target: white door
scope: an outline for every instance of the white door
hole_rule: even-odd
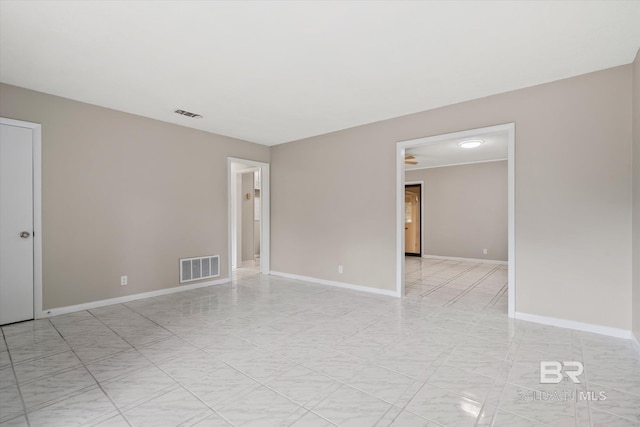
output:
[[[34,285],[33,206],[33,129],[4,124],[0,124],[1,131],[0,136],[0,325],[34,318]]]

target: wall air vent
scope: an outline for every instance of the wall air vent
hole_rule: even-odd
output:
[[[197,119],[203,118],[203,116],[198,114],[179,109],[175,109],[177,110],[174,110],[174,113],[178,114],[191,118],[199,118]]]
[[[180,259],[180,283],[188,282],[198,280],[220,276],[219,263],[219,255],[215,256],[210,256],[182,259]]]

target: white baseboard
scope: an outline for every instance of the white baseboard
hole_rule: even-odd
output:
[[[225,278],[212,281],[203,282],[164,289],[136,294],[96,301],[69,306],[55,308],[43,310],[36,314],[36,318],[44,318],[81,311],[88,310],[105,306],[124,303],[142,299],[176,293],[231,282],[230,278]]]
[[[640,354],[640,341],[636,335],[632,332],[631,333],[631,340],[634,347],[636,351]]]
[[[310,282],[330,286],[365,292],[387,296],[398,297],[397,291],[379,289],[375,288],[352,284],[322,279],[306,276],[274,271],[271,271],[270,274],[276,276]]]
[[[622,329],[587,323],[536,315],[519,312],[515,312],[515,317],[517,319],[547,325],[593,333],[625,339],[631,339],[633,335],[631,331]]]
[[[507,261],[498,260],[480,259],[471,258],[457,257],[440,256],[432,255],[422,255],[422,258],[439,259],[444,260],[461,261],[472,262],[492,264],[509,265]]]

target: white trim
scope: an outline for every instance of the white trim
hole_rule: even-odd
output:
[[[232,234],[232,199],[231,194],[232,190],[231,167],[231,163],[240,163],[258,167],[262,170],[261,179],[261,225],[260,248],[260,269],[261,273],[266,275],[270,274],[270,167],[269,163],[255,161],[232,157],[227,157],[227,189],[228,195],[227,199],[228,211],[228,269],[230,277],[232,273],[232,256],[231,252],[232,248],[231,242]]]
[[[514,319],[516,311],[516,231],[515,223],[516,219],[515,204],[516,191],[515,186],[515,123],[506,124],[508,135],[508,233],[508,304],[508,316]]]
[[[404,202],[405,172],[404,168],[405,154],[405,149],[402,143],[398,143],[396,150],[396,181],[397,183],[396,194],[396,254],[397,258],[396,263],[396,294],[401,297],[404,296],[405,282],[404,272],[405,268],[405,246],[404,223]]]
[[[479,161],[460,163],[440,165],[434,166],[430,166],[415,168],[405,168],[405,172],[437,168],[457,166],[486,163],[502,161],[508,161],[508,158],[503,158],[499,159],[496,159]]]
[[[493,264],[504,265],[508,265],[507,261],[498,260],[482,259],[459,257],[440,256],[432,255],[423,255],[422,258],[438,259],[445,260],[460,261],[471,262],[482,263]]]
[[[396,291],[398,295],[404,295],[405,280],[404,273],[404,189],[405,171],[404,158],[406,149],[412,147],[435,143],[453,138],[465,138],[479,136],[490,133],[507,132],[508,136],[508,267],[508,317],[514,317],[516,308],[516,293],[515,272],[516,268],[515,249],[515,123],[508,123],[493,126],[433,136],[398,142],[396,146],[396,265]]]
[[[44,318],[81,311],[88,310],[115,304],[120,304],[137,300],[165,295],[216,285],[224,284],[231,282],[230,278],[219,279],[219,280],[203,282],[194,284],[180,286],[164,289],[136,294],[85,303],[69,306],[48,309],[40,312],[37,318]]]
[[[34,243],[33,254],[33,273],[34,299],[33,303],[34,319],[42,311],[43,301],[42,258],[42,171],[41,167],[42,163],[41,140],[42,136],[42,128],[41,124],[5,118],[0,117],[0,124],[27,128],[32,130],[33,162],[33,245]]]
[[[520,312],[515,312],[515,318],[517,319],[541,324],[564,328],[588,332],[625,339],[631,339],[632,335],[632,331],[622,329],[587,323],[538,315],[529,314]]]
[[[270,274],[276,276],[303,281],[335,287],[376,294],[394,297],[400,297],[395,291],[379,289],[370,287],[322,279],[306,276],[274,271],[271,271]]]
[[[421,193],[420,198],[420,210],[421,214],[420,223],[420,255],[423,254],[425,249],[424,244],[424,204],[424,181],[409,181],[405,182],[405,186],[408,185],[413,185],[420,184]]]
[[[640,354],[640,342],[637,337],[632,331],[631,334],[631,341],[633,346],[636,351],[636,352]]]

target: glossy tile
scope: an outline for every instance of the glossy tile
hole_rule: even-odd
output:
[[[231,284],[208,287],[3,327],[0,342],[0,425],[27,425],[19,389],[24,396],[31,425],[78,425],[229,426],[233,425],[356,426],[555,426],[617,426],[640,425],[637,403],[640,384],[640,356],[628,341],[509,319],[506,314],[506,267],[492,265],[428,259],[409,259],[406,266],[408,296],[401,300],[238,270]],[[580,360],[586,365],[581,384],[541,385],[539,379],[540,360]],[[557,394],[555,401],[534,396],[553,391],[605,391],[610,399],[597,401]]]
[[[520,416],[510,413],[503,411],[497,411],[497,412],[493,420],[493,426],[502,426],[525,427],[541,427],[546,425],[530,419],[524,418]]]
[[[460,395],[464,396],[477,402],[483,403],[492,387],[494,382],[493,378],[480,375],[455,367],[443,366],[438,369],[426,383],[443,389],[448,390]]]
[[[77,357],[73,351],[66,351],[68,352],[59,353],[41,358],[20,363],[14,365],[15,372],[19,383],[22,384],[71,368],[80,366],[82,362]]]
[[[163,426],[177,426],[183,423],[194,423],[204,419],[214,413],[199,400],[182,388],[177,388],[170,391],[129,410],[124,413],[125,417],[132,425],[139,426],[148,426],[152,427]]]
[[[312,412],[308,412],[293,423],[291,427],[332,427],[336,426],[336,425]]]
[[[229,399],[241,394],[246,394],[251,390],[258,387],[260,384],[242,373],[228,366],[224,366],[214,371],[213,378],[205,376],[202,381],[198,380],[192,381],[182,380],[182,384],[213,408],[217,408],[222,403]]]
[[[256,380],[264,382],[281,372],[293,366],[292,362],[283,357],[262,349],[250,353],[239,356],[236,360],[227,361],[228,364],[248,376]]]
[[[40,320],[29,321],[16,323],[0,327],[5,337],[10,337],[14,335],[26,333],[31,333],[43,331],[48,330],[55,330],[49,319],[38,319]]]
[[[373,426],[387,412],[391,405],[375,397],[346,385],[343,386],[320,403],[313,408],[313,412],[330,421],[338,425],[347,427],[364,426]]]
[[[394,427],[435,427],[439,425],[436,424],[419,416],[407,411],[403,411],[388,425]]]
[[[184,340],[176,336],[172,336],[138,348],[139,352],[155,363],[157,363],[184,355],[198,349]]]
[[[348,380],[348,384],[354,388],[358,389],[387,402],[392,404],[396,403],[399,399],[415,381],[414,379],[375,365],[369,365],[357,371],[352,379]]]
[[[5,337],[6,343],[4,350],[9,349],[13,349],[51,340],[58,340],[60,337],[58,331],[52,327],[50,328],[40,329],[21,333],[17,333],[13,335],[9,335]]]
[[[95,387],[73,396],[37,410],[29,413],[28,417],[32,426],[50,426],[54,427],[63,426],[79,426],[96,424],[109,419],[119,414],[116,409],[109,400],[99,388]]]
[[[5,421],[16,417],[24,413],[24,409],[17,385],[13,384],[0,388],[0,421]]]
[[[297,404],[264,386],[261,386],[242,396],[224,403],[220,407],[216,409],[222,416],[230,421],[233,425],[240,426],[272,426],[289,425],[294,422],[307,411]]]
[[[625,418],[621,418],[615,415],[592,408],[586,405],[579,405],[577,409],[577,425],[589,425],[595,427],[636,427],[640,424]]]
[[[268,387],[285,396],[296,403],[305,407],[311,408],[342,386],[341,383],[327,376],[311,370],[302,366],[294,366],[292,368],[280,373],[266,383]]]
[[[157,395],[163,394],[171,389],[177,388],[178,384],[161,370],[155,367],[150,367],[139,370],[127,375],[102,383],[102,388],[112,400],[119,409],[124,410],[128,409],[152,398]]]
[[[23,415],[18,416],[18,417],[6,420],[7,421],[0,421],[0,427],[28,427],[28,423],[26,417]]]
[[[96,386],[95,380],[84,367],[78,367],[63,371],[41,379],[21,385],[20,388],[26,407],[30,409],[55,402],[63,399],[74,393]]]
[[[428,420],[445,425],[468,426],[473,426],[481,412],[482,404],[479,402],[453,392],[427,384],[419,391],[406,407],[407,410]]]
[[[625,392],[612,388],[592,382],[589,382],[589,390],[594,391],[597,399],[589,402],[589,406],[594,410],[608,413],[635,423],[640,424],[640,389],[635,389],[634,394]]]
[[[0,369],[0,389],[11,385],[15,385],[17,382],[14,372],[13,367],[9,366]]]
[[[139,352],[134,349],[129,349],[87,364],[86,367],[99,383],[107,380],[145,368],[153,366],[151,362]]]
[[[65,352],[71,350],[68,344],[59,336],[56,338],[37,343],[34,343],[12,349],[8,349],[13,363],[16,363],[48,356],[59,353]]]
[[[115,416],[110,418],[99,423],[94,425],[94,427],[129,427],[130,425],[125,419],[122,415],[117,415]]]
[[[193,423],[188,423],[184,425],[202,427],[232,427],[232,425],[223,418],[217,413],[214,413],[204,418],[197,420]]]
[[[100,343],[87,345],[79,348],[75,348],[74,350],[79,359],[85,363],[89,363],[106,358],[127,350],[131,350],[133,347],[123,340],[118,338],[116,338],[108,342],[102,341]]]
[[[543,394],[536,390],[531,390],[515,384],[507,384],[504,391],[499,407],[501,410],[544,424],[561,427],[568,426],[575,426],[575,414],[576,408],[575,399],[571,394],[566,395],[563,391],[556,395]]]
[[[0,368],[6,367],[11,365],[11,360],[8,351],[0,351]]]
[[[313,356],[302,365],[340,381],[347,381],[351,379],[357,371],[366,365],[366,362],[344,353],[332,350],[327,350],[324,352]]]

